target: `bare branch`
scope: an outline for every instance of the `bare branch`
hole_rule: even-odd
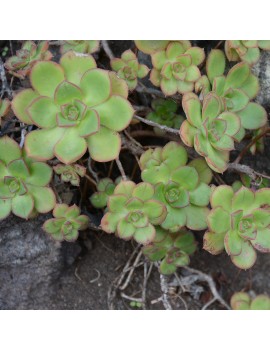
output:
[[[254,170],[250,167],[249,166],[236,163],[229,163],[228,166],[228,170],[231,170],[246,174],[253,180],[256,181],[258,177],[267,178],[265,179],[270,179],[270,176],[268,176]]]
[[[234,163],[237,164],[238,164],[251,147],[260,139],[266,134],[269,132],[270,132],[270,128],[265,128],[261,133],[252,139],[250,143],[248,143],[240,153],[236,159],[235,159]]]
[[[123,180],[126,181],[127,179],[126,175],[121,162],[118,157],[117,159],[116,157],[116,160],[115,160],[119,170],[121,174]]]
[[[172,307],[170,303],[168,298],[168,294],[169,288],[167,280],[168,279],[165,275],[161,274],[160,275],[160,283],[162,294],[161,298],[163,305],[166,310],[172,310]],[[155,265],[159,270],[159,263],[156,262]]]
[[[7,92],[9,98],[12,99],[13,95],[12,91],[9,86],[6,76],[4,65],[2,60],[0,56],[0,77],[2,81],[2,87],[0,95],[1,93],[1,99],[6,91],[6,94]]]
[[[188,271],[197,276],[199,280],[207,282],[207,284],[208,284],[214,299],[218,301],[225,307],[230,310],[230,307],[226,302],[220,295],[218,292],[215,284],[214,281],[211,276],[198,270],[188,267],[186,267],[182,268]],[[209,301],[212,303],[215,301],[213,300]],[[205,310],[207,307],[206,305],[206,307],[204,306]],[[209,303],[208,307],[210,305]]]
[[[179,135],[179,130],[177,129],[171,128],[164,125],[161,125],[157,123],[146,119],[136,115],[135,115],[132,117],[144,123],[153,127],[156,127],[167,132]]]
[[[111,50],[107,40],[102,40],[101,43],[102,41],[102,45],[104,50],[106,54],[109,58],[111,60],[115,58],[114,54],[113,54],[112,50]]]
[[[88,168],[89,171],[91,175],[92,175],[96,182],[97,183],[99,182],[99,178],[97,173],[92,169],[91,162],[92,160],[90,156],[89,156],[87,164]]]
[[[157,96],[158,97],[165,98],[165,95],[159,90],[152,88],[148,88],[144,86],[144,85],[140,83],[139,86],[136,87],[136,91],[140,93],[143,93]]]

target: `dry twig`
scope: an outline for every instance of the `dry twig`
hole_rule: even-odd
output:
[[[238,164],[251,147],[260,139],[265,135],[270,132],[270,128],[266,128],[266,129],[254,138],[252,139],[250,143],[248,143],[240,153],[236,159],[235,159],[234,163],[237,164]]]
[[[169,133],[175,134],[179,135],[179,130],[177,129],[171,128],[164,125],[161,125],[157,123],[150,120],[148,120],[137,115],[134,115],[133,117],[138,120],[144,123],[153,127],[156,127]]]
[[[116,160],[115,160],[119,170],[121,174],[123,180],[126,181],[127,179],[126,175],[121,162],[118,157],[117,159],[116,157]]]
[[[102,45],[102,46],[106,54],[109,58],[111,60],[115,58],[115,57],[111,49],[110,48],[109,44],[108,44],[107,40],[103,40],[101,41]]]
[[[246,174],[253,180],[256,181],[258,177],[267,178],[265,179],[270,179],[270,176],[268,176],[256,171],[250,167],[249,166],[236,163],[229,163],[228,166],[228,170],[231,170]]]
[[[12,91],[9,86],[6,76],[4,65],[2,60],[0,56],[0,77],[2,81],[2,87],[0,95],[1,95],[1,99],[3,97],[4,93],[7,93],[9,98],[12,99],[13,95]]]
[[[221,305],[223,305],[225,308],[230,310],[230,307],[226,302],[220,295],[218,292],[215,284],[214,281],[211,276],[198,270],[188,267],[184,267],[184,269],[190,272],[198,278],[199,280],[207,282],[213,296],[213,299],[206,304],[202,309],[205,309],[211,304],[215,301],[219,301]]]

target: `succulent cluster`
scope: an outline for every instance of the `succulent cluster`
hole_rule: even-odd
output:
[[[235,292],[231,298],[231,299],[230,303],[233,310],[270,310],[270,300],[268,296],[262,294],[258,295],[253,299],[250,297],[248,293],[242,292]]]
[[[22,46],[22,48],[16,52],[16,54],[8,59],[5,63],[5,67],[10,74],[21,79],[25,79],[26,76],[30,73],[31,69],[36,62],[41,60],[46,61],[51,60],[52,56],[51,52],[48,50],[49,44],[47,41],[43,41],[36,45],[33,41],[26,41]]]
[[[182,230],[176,233],[169,233],[165,230],[157,226],[156,231],[156,236],[152,243],[143,247],[142,251],[147,258],[151,261],[155,262],[161,260],[160,269],[161,274],[170,274],[174,273],[177,269],[177,267],[182,267],[188,265],[190,261],[189,255],[193,254],[196,250],[197,246],[193,233],[185,230]]]
[[[270,50],[270,40],[226,40],[225,43],[225,51],[228,61],[243,61],[249,64],[249,65],[253,65],[259,61],[260,55],[260,49],[265,50]]]
[[[122,53],[121,58],[116,58],[112,59],[110,63],[113,70],[116,71],[117,75],[121,78],[125,80],[127,84],[130,91],[134,90],[136,87],[138,83],[138,78],[143,78],[148,74],[149,70],[149,69],[146,65],[140,64],[139,63],[135,54],[130,50],[126,50],[126,51]]]
[[[147,119],[152,121],[161,125],[164,125],[171,128],[179,129],[182,122],[183,122],[184,118],[182,115],[178,114],[177,115],[177,111],[178,107],[176,102],[171,99],[160,99],[162,98],[153,100],[151,104],[153,111],[149,113],[146,117]],[[154,130],[157,135],[162,135],[166,132],[154,126]]]
[[[243,187],[235,193],[231,187],[226,185],[220,185],[212,193],[210,201],[212,209],[207,218],[208,226],[209,230],[204,234],[204,249],[213,254],[219,254],[225,249],[234,264],[241,269],[247,269],[253,266],[257,257],[256,250],[265,253],[270,251],[270,188],[261,189],[256,191]]]
[[[86,173],[86,168],[78,164],[64,165],[66,164],[59,164],[53,167],[54,171],[56,174],[60,175],[62,181],[65,182],[69,182],[74,186],[79,186],[80,182],[80,177],[84,177]]]
[[[194,230],[202,230],[207,228],[206,218],[209,211],[207,207],[209,203],[211,189],[208,184],[211,182],[212,175],[210,170],[202,159],[194,160],[187,165],[188,158],[186,150],[179,144],[175,142],[170,142],[163,148],[149,149],[140,157],[140,163],[142,172],[141,175],[143,181],[151,183],[155,186],[155,198],[164,204],[167,210],[167,215],[165,219],[161,224],[161,227],[172,232],[176,232],[185,226]]]
[[[8,113],[10,109],[10,101],[7,99],[0,99],[0,127],[1,125],[1,118],[6,116]]]
[[[42,61],[35,64],[31,72],[30,78],[33,88],[23,90],[14,97],[12,104],[13,110],[18,118],[26,124],[33,124],[40,128],[28,134],[26,138],[25,145],[28,155],[38,160],[49,160],[56,156],[62,162],[66,164],[74,163],[82,157],[88,148],[91,158],[102,163],[116,158],[119,154],[121,142],[118,132],[126,128],[129,124],[133,115],[133,109],[127,98],[127,87],[125,82],[117,78],[115,74],[96,68],[96,63],[92,56],[76,56],[72,50],[61,57],[60,64]]]
[[[125,240],[129,240],[133,238],[137,242],[145,245],[153,241],[156,235],[156,230],[154,226],[162,223],[167,215],[166,207],[159,201],[153,199],[154,193],[154,187],[148,183],[140,183],[136,185],[133,181],[123,181],[118,184],[114,190],[113,195],[109,196],[107,204],[108,208],[108,212],[102,217],[101,226],[104,231],[108,233],[116,233],[117,236]]]
[[[85,215],[80,215],[80,209],[75,205],[69,207],[65,204],[58,204],[54,207],[53,214],[55,218],[46,220],[43,226],[43,228],[54,240],[59,241],[75,241],[78,237],[78,231],[87,229],[89,222],[89,218]]]
[[[161,44],[161,49],[152,51],[150,48],[153,67],[150,75],[150,79],[154,86],[160,87],[163,93],[168,96],[178,93],[182,94],[193,91],[195,82],[202,76],[198,67],[205,59],[205,55],[203,49],[196,47],[192,47],[190,41],[175,41],[173,42],[169,42],[164,48]]]
[[[2,137],[0,140],[0,219],[6,218],[11,212],[17,216],[27,219],[31,216],[37,213],[47,213],[53,209],[55,205],[55,196],[53,190],[47,186],[51,182],[52,170],[50,166],[42,162],[38,162],[26,156],[24,151],[22,151],[17,143],[12,139],[8,137]]]
[[[62,54],[64,54],[69,51],[71,50],[78,53],[85,54],[91,54],[95,52],[99,49],[99,40],[67,40],[63,42],[63,43],[60,50]]]
[[[86,178],[80,193],[87,193],[77,201],[88,201],[82,206],[99,209],[96,214],[105,213],[100,223],[103,230],[125,240],[133,239],[143,246],[142,251],[150,261],[159,262],[161,274],[172,274],[178,268],[189,264],[189,256],[195,252],[197,245],[192,231],[204,230],[204,249],[215,255],[225,250],[236,267],[247,270],[255,263],[258,252],[270,253],[270,184],[256,170],[250,175],[241,174],[241,179],[230,185],[213,185],[225,183],[226,179],[216,173],[212,184],[213,172],[224,173],[236,144],[243,140],[247,131],[250,142],[242,155],[248,150],[252,153],[265,150],[263,137],[269,131],[266,110],[254,100],[259,92],[259,79],[253,74],[252,66],[259,60],[260,50],[270,50],[270,41],[225,41],[225,52],[215,48],[205,57],[204,49],[194,46],[188,40],[170,41],[135,41],[137,48],[150,57],[152,62],[150,80],[156,88],[145,86],[137,80],[147,76],[150,68],[138,62],[137,49],[124,51],[120,58],[111,59],[110,64],[113,71],[103,69],[103,62],[99,67],[91,54],[99,50],[99,40],[62,41],[59,61],[53,62],[48,42],[25,41],[20,51],[6,60],[5,67],[9,73],[21,79],[29,75],[29,84],[24,82],[22,90],[16,92],[11,102],[7,99],[0,99],[0,119],[9,112],[10,107],[19,121],[11,117],[7,124],[14,126],[10,133],[20,144],[8,136],[0,137],[0,220],[12,213],[25,219],[53,210],[53,217],[45,222],[43,228],[56,241],[76,241],[80,231],[88,227],[88,219],[76,205],[56,204],[52,175],[51,163],[63,182],[79,187],[81,176]],[[231,298],[233,309],[255,309],[269,304],[265,297],[258,297],[253,301],[243,292]],[[126,152],[135,156],[139,167],[124,176],[128,169],[120,160],[121,140]],[[115,160],[108,165],[93,164],[100,179],[97,184],[88,177],[84,166],[86,159],[104,163]],[[135,135],[144,138],[153,134],[144,131],[139,121],[154,126],[154,143],[139,144]],[[134,113],[133,103],[140,117],[138,124],[131,124]],[[186,146],[193,148],[201,157],[195,159],[191,149],[189,160]],[[115,169],[117,164],[122,176],[115,180]],[[90,185],[97,188],[89,194]],[[181,117],[181,107],[187,117]],[[173,140],[164,145],[164,139]],[[237,63],[228,65],[228,60]],[[167,132],[173,133],[167,139]],[[168,100],[164,96],[174,96]]]

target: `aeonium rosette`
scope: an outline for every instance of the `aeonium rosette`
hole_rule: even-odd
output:
[[[54,218],[46,220],[43,226],[43,228],[54,240],[59,241],[74,241],[78,238],[79,230],[84,230],[88,228],[89,222],[89,218],[85,215],[80,215],[80,209],[77,205],[69,206],[65,204],[57,204],[53,210],[53,214]]]
[[[159,147],[154,149],[147,150],[140,158],[140,164],[142,172],[141,176],[143,180],[155,185],[155,198],[166,206],[167,212],[166,219],[161,223],[161,227],[175,233],[184,226],[194,230],[201,230],[207,228],[206,218],[209,211],[207,207],[210,197],[211,189],[208,185],[212,178],[212,173],[203,159],[195,159],[186,166],[188,160],[187,153],[183,146],[175,142],[170,142],[163,148]]]
[[[270,40],[225,40],[225,52],[227,57],[229,61],[243,61],[249,64],[249,65],[253,65],[259,61],[260,55],[260,49],[265,50],[270,50]]]
[[[24,151],[22,151],[17,143],[9,137],[2,137],[0,140],[0,219],[6,218],[11,212],[17,216],[27,219],[31,216],[37,213],[47,213],[53,209],[55,205],[55,196],[53,191],[48,186],[52,176],[52,171],[51,167],[43,162],[38,162],[26,156]]]
[[[162,260],[159,269],[162,274],[170,274],[174,273],[177,269],[177,267],[182,267],[188,265],[190,261],[189,255],[193,254],[196,250],[197,246],[193,233],[186,230],[182,230],[176,233],[170,233],[160,227],[156,227],[156,236],[154,240],[151,244],[145,246],[142,250],[144,254],[149,260],[154,262]]]
[[[250,189],[243,187],[235,193],[231,186],[221,185],[214,190],[210,200],[212,209],[207,219],[209,230],[204,236],[204,249],[213,254],[218,254],[225,249],[234,264],[239,268],[246,269],[252,267],[256,260],[257,255],[255,249],[265,253],[270,252],[270,188],[261,189],[255,192]]]
[[[185,94],[183,98],[183,108],[186,114],[187,118],[183,123],[180,129],[180,135],[182,140],[187,146],[194,147],[197,152],[202,156],[204,156],[207,163],[215,172],[225,172],[229,158],[229,152],[234,149],[235,135],[239,132],[241,125],[241,121],[237,114],[228,111],[224,111],[224,107],[223,100],[218,96],[212,92],[207,94],[202,104],[196,94],[191,93]]]
[[[153,241],[156,235],[156,230],[154,226],[162,223],[166,217],[167,213],[166,208],[161,202],[153,199],[154,193],[154,187],[148,183],[140,183],[136,185],[133,181],[121,181],[116,187],[113,194],[109,198],[107,203],[108,207],[108,211],[102,219],[101,226],[104,231],[108,233],[114,233],[121,238],[127,240],[133,239],[139,243],[144,244],[148,244]]]
[[[92,56],[79,56],[70,51],[61,57],[59,65],[53,62],[37,62],[31,71],[30,78],[33,89],[26,89],[17,94],[12,103],[13,111],[20,120],[27,124],[33,124],[42,129],[27,134],[25,145],[28,155],[38,160],[48,160],[56,157],[65,164],[73,163],[82,157],[88,148],[91,158],[100,162],[104,162],[115,159],[119,154],[121,142],[118,132],[124,129],[129,125],[134,112],[131,104],[127,101],[128,91],[126,83],[117,77],[115,73],[96,68],[96,63]]]
[[[181,41],[170,41],[166,47],[151,54],[153,68],[150,75],[151,82],[156,86],[160,87],[163,93],[168,96],[176,94],[178,92],[182,94],[193,91],[195,82],[202,76],[198,67],[204,60],[205,57],[204,50],[198,47],[191,47],[191,43],[185,39]]]

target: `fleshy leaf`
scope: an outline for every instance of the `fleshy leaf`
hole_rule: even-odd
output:
[[[85,72],[91,69],[97,68],[96,67],[96,63],[92,56],[90,55],[85,56],[81,55],[76,55],[76,53],[69,51],[61,57],[60,62],[60,63],[64,70],[67,80],[74,84],[79,85],[81,79]]]
[[[182,103],[184,111],[186,115],[188,120],[191,124],[192,125],[196,127],[200,127],[201,123],[201,104],[199,99],[196,94],[190,93],[184,95]]]
[[[241,254],[244,241],[238,234],[236,231],[232,230],[231,230],[227,232],[224,239],[225,248],[228,255],[236,256]]]
[[[213,232],[220,233],[226,233],[230,228],[230,217],[229,213],[225,211],[222,207],[216,207],[216,208],[212,210],[209,214],[207,218],[208,226]]]
[[[242,111],[238,112],[238,116],[240,117],[241,121],[243,127],[247,129],[257,129],[264,126],[266,124],[267,120],[267,114],[264,108],[260,105],[256,103],[250,102]]]
[[[43,187],[39,187],[31,185],[28,185],[28,189],[32,196],[33,196],[35,209],[40,213],[46,213],[50,211],[54,208],[56,200],[55,195],[51,188]]]
[[[211,83],[212,83],[214,78],[223,75],[225,68],[225,57],[224,53],[220,50],[214,49],[215,50],[211,50],[210,54],[208,56],[206,63],[206,67],[207,75]]]
[[[100,69],[93,69],[86,72],[82,78],[80,84],[80,86],[84,94],[84,100],[88,107],[91,107],[100,104],[109,98],[111,91],[111,85],[109,75],[107,71]]]
[[[72,128],[66,128],[64,134],[61,139],[57,142],[54,148],[54,153],[57,158],[62,162],[66,164],[70,164],[80,159],[85,153],[87,149],[87,144],[84,138],[80,137],[77,132],[76,129]]]
[[[119,154],[121,145],[121,141],[120,137],[118,133],[109,129],[105,127],[101,127],[98,133],[92,135],[87,138],[87,142],[90,154],[93,159],[99,162],[107,162],[117,158]]]
[[[21,150],[18,144],[12,139],[9,137],[5,136],[0,138],[0,160],[4,162],[7,166],[8,163],[21,157]]]
[[[28,219],[34,207],[34,202],[33,197],[29,194],[24,194],[26,195],[18,196],[14,197],[12,200],[12,212],[17,216],[23,218]]]
[[[184,188],[188,190],[192,190],[195,189],[199,181],[198,173],[197,172],[194,168],[187,166],[183,167],[182,167],[177,170],[173,172],[171,179],[176,182],[178,183]]]
[[[38,96],[38,94],[31,89],[27,89],[20,91],[13,99],[11,105],[12,103],[12,108],[14,112],[18,119],[20,119],[23,123],[30,124],[30,125],[33,123],[28,114],[26,110],[26,109]]]
[[[59,110],[57,106],[56,106],[51,98],[41,96],[36,99],[28,106],[27,111],[28,114],[31,121],[36,125],[41,128],[52,128],[56,126],[56,115]]]
[[[250,241],[254,248],[261,252],[266,253],[270,252],[270,228],[268,227],[266,228],[257,230],[257,234],[255,239]]]
[[[56,143],[60,140],[66,130],[65,128],[56,128],[58,127],[47,130],[46,129],[40,130],[36,130],[30,133],[26,136],[25,143],[25,147],[28,156],[33,158],[37,160],[48,160],[54,158],[54,147]]]
[[[236,65],[228,72],[228,74],[226,78],[225,85],[224,89],[226,90],[230,88],[238,88],[242,86],[245,81],[248,77],[250,73],[250,69],[248,64],[244,63],[240,63]]]
[[[51,61],[43,61],[41,62],[37,62],[33,67],[30,76],[31,83],[34,88],[40,95],[44,96],[53,97],[56,87],[65,79],[64,74],[63,68],[59,65]]]
[[[120,96],[111,96],[108,100],[100,105],[95,107],[96,111],[97,111],[100,117],[100,123],[104,126],[115,131],[120,131],[124,129],[129,125],[133,115],[134,111],[131,105],[127,100]]]
[[[249,242],[243,242],[242,247],[242,251],[240,255],[231,257],[232,261],[238,268],[243,269],[248,269],[252,267],[256,261],[257,256],[256,252],[253,248]]]
[[[207,232],[204,234],[203,243],[203,249],[209,252],[214,255],[220,254],[224,249],[224,241],[225,233],[219,233]]]
[[[0,197],[0,220],[2,220],[9,216],[9,215],[11,211],[11,199],[1,199]]]
[[[147,226],[143,228],[137,228],[134,234],[134,239],[139,243],[146,245],[150,243],[154,240],[156,232],[155,228],[149,222],[148,226]]]
[[[220,206],[224,209],[228,211],[232,210],[231,209],[232,199],[234,195],[233,189],[229,186],[225,185],[221,185],[216,188],[215,189],[212,194],[210,200],[210,201],[212,208],[214,208]]]
[[[199,207],[192,205],[186,207],[182,210],[186,213],[187,218],[187,222],[186,225],[189,229],[196,230],[202,230],[207,228],[207,224],[206,219],[209,212],[209,209],[205,207]]]

